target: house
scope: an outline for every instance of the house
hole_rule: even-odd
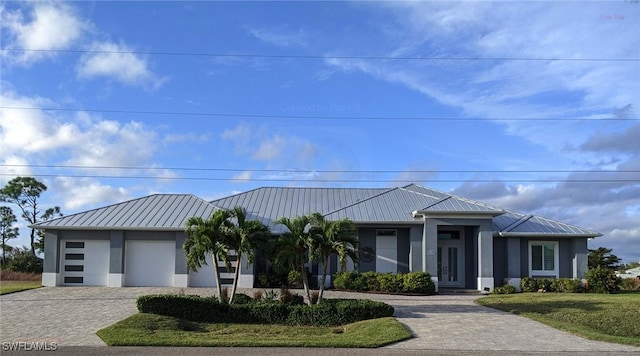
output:
[[[258,219],[270,227],[275,234],[283,233],[283,226],[273,224],[276,219],[320,212],[329,220],[349,218],[356,224],[361,256],[359,271],[397,272],[428,271],[438,287],[474,289],[488,291],[506,282],[518,287],[522,276],[584,279],[587,268],[587,240],[602,235],[593,231],[537,216],[519,213],[414,184],[393,188],[312,188],[264,187],[208,202],[189,194],[156,194],[47,221],[34,225],[46,233],[43,285],[170,286],[213,286],[213,268],[206,267],[197,272],[188,271],[182,246],[185,239],[184,221],[193,215],[207,218],[217,209],[245,208],[249,219]],[[239,286],[253,287],[256,267],[242,260]],[[337,268],[334,260],[329,269],[334,273]]]
[[[616,272],[617,276],[623,279],[630,278],[639,278],[640,280],[640,267],[636,267],[634,268],[628,269],[625,271],[620,272]]]

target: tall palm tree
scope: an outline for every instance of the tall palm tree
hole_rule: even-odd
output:
[[[183,248],[186,254],[188,268],[194,271],[199,270],[203,265],[207,265],[206,257],[211,256],[214,272],[215,280],[218,296],[223,304],[225,301],[223,300],[220,276],[218,268],[218,260],[222,260],[229,270],[231,268],[229,258],[229,248],[227,244],[228,236],[232,225],[229,219],[231,216],[231,212],[224,210],[216,210],[209,218],[205,220],[198,216],[190,217],[185,223],[185,234],[187,238],[183,244]]]
[[[359,263],[359,255],[357,252],[358,242],[355,225],[352,221],[347,218],[337,221],[328,221],[319,213],[313,213],[310,217],[311,230],[310,233],[310,255],[313,260],[322,263],[322,272],[320,284],[320,289],[318,297],[318,304],[322,301],[328,269],[330,256],[336,254],[342,269],[345,269],[346,265],[347,259],[351,259],[357,267]]]
[[[276,220],[276,224],[284,225],[288,230],[279,237],[277,241],[277,251],[274,263],[277,267],[296,270],[300,271],[303,281],[304,292],[309,304],[311,300],[309,289],[309,283],[305,266],[306,259],[306,255],[309,249],[311,238],[309,228],[310,220],[309,216],[299,216],[292,219],[286,217],[282,217]]]
[[[270,232],[268,227],[257,220],[247,220],[246,216],[246,212],[244,208],[237,206],[230,212],[233,220],[233,224],[227,237],[227,244],[229,248],[235,250],[236,254],[236,261],[232,289],[229,301],[231,304],[236,292],[241,266],[241,260],[243,256],[247,256],[248,263],[252,263],[255,256],[255,249],[258,242],[266,239]]]

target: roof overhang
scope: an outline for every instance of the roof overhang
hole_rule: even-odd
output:
[[[441,211],[421,210],[417,210],[412,212],[413,218],[418,220],[422,219],[431,218],[492,218],[496,216],[501,215],[505,213],[505,211]]]
[[[171,232],[184,231],[184,227],[132,227],[110,226],[102,226],[98,227],[90,226],[49,226],[29,225],[30,229],[32,227],[37,229],[53,231],[152,231],[161,232],[159,231]]]
[[[600,233],[585,234],[573,233],[539,233],[517,232],[502,232],[498,231],[493,233],[495,237],[497,237],[510,238],[508,237],[519,238],[523,238],[527,237],[534,238],[594,238],[599,237],[604,235]]]

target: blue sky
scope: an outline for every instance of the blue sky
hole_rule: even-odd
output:
[[[0,7],[2,14],[0,93],[0,184],[20,175],[33,175],[48,185],[42,205],[60,205],[65,215],[153,193],[179,192],[211,199],[263,186],[392,187],[414,182],[525,213],[532,213],[600,231],[605,235],[590,242],[590,247],[607,246],[626,261],[640,260],[640,5],[637,1],[417,2],[185,2],[179,1],[5,2]],[[24,229],[17,244],[27,244],[28,234]]]

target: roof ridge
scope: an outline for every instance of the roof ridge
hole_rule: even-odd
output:
[[[495,210],[506,212],[508,210],[505,208],[503,208],[490,204],[464,197],[454,194],[446,192],[436,189],[420,185],[414,184],[415,185],[425,189],[430,190],[446,195],[450,198],[454,198],[470,203],[486,207]],[[421,194],[423,193],[416,192],[415,193]],[[432,195],[422,194],[428,196]]]
[[[335,213],[338,211],[348,208],[372,199],[380,196],[394,190],[399,189],[401,188],[399,187],[394,187],[392,188],[388,188],[383,191],[379,193],[358,201],[352,203],[328,212],[323,214],[325,216]],[[375,189],[385,189],[383,188],[372,188]],[[365,188],[360,188],[363,189],[367,189]]]
[[[427,210],[427,209],[443,202],[447,200],[452,198],[451,194],[434,202],[421,209],[422,210]]]
[[[599,235],[600,236],[602,236],[602,233],[596,231],[589,228],[586,228],[575,225],[561,221],[541,216],[533,214],[531,215],[532,219],[533,217],[537,218],[554,222],[555,223],[561,224],[580,230],[586,230]]]
[[[414,191],[407,189],[408,187],[412,186],[421,187],[421,188],[433,190],[441,193],[447,195],[451,196],[450,194],[443,192],[430,188],[413,183],[403,187],[398,188],[400,189],[411,193],[420,195],[437,199],[441,199],[438,197],[433,195],[422,193],[423,192]]]

